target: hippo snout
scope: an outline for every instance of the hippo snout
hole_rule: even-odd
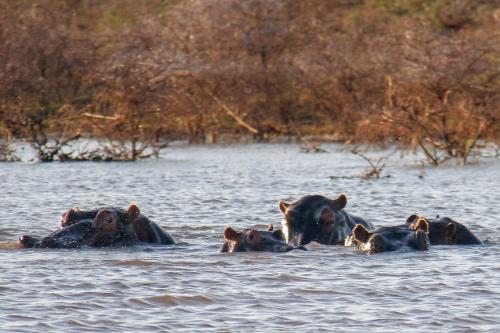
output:
[[[20,245],[26,248],[31,248],[35,247],[39,244],[40,240],[36,238],[28,235],[24,235],[20,237],[19,242]]]

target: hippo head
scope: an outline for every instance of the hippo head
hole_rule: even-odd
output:
[[[286,242],[295,245],[304,245],[312,241],[317,241],[324,244],[343,244],[345,239],[349,235],[350,230],[346,224],[345,215],[339,212],[347,205],[347,197],[343,194],[334,199],[330,199],[319,195],[308,195],[293,203],[279,202],[279,209],[283,215],[282,228]]]
[[[481,241],[466,227],[460,223],[455,221],[448,217],[443,217],[436,220],[432,219],[428,219],[417,215],[412,215],[406,220],[406,224],[411,228],[414,228],[416,224],[419,220],[425,220],[429,226],[429,240],[432,245],[474,244],[481,244]]]
[[[129,227],[140,218],[140,211],[136,204],[130,204],[127,210],[124,210],[112,208],[103,208],[98,211],[92,223],[92,226],[95,231],[93,246],[106,246],[111,244],[119,238],[133,230]]]
[[[26,235],[24,235],[19,238],[19,243],[22,247],[27,248],[39,247],[40,245],[41,240],[38,238],[32,236]]]
[[[428,250],[429,246],[429,241],[428,234],[429,226],[426,220],[421,219],[416,222],[413,228],[409,228],[405,225],[401,226],[383,227],[370,232],[362,224],[357,224],[352,231],[352,237],[359,250],[366,252],[370,254],[388,251],[394,251],[406,247],[418,250]]]
[[[297,248],[277,239],[271,231],[266,232],[262,232],[252,229],[246,229],[240,232],[235,231],[232,227],[227,227],[224,231],[225,242],[220,251],[223,252],[247,252],[256,251],[279,252],[287,252]],[[299,247],[299,249],[304,249],[303,247]]]

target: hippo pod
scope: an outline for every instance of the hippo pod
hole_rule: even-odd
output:
[[[273,230],[272,225],[267,231],[260,231],[253,229],[245,229],[240,232],[235,231],[233,228],[229,227],[225,228],[224,233],[225,241],[219,251],[223,253],[260,251],[275,252],[287,252],[296,249],[307,250],[302,246],[293,246],[288,244],[282,240],[282,235],[281,230]]]
[[[455,221],[448,217],[444,217],[436,219],[430,219],[416,215],[411,215],[406,221],[407,226],[413,227],[418,220],[423,219],[429,224],[429,239],[431,245],[472,245],[483,244],[467,227],[460,223]]]
[[[79,211],[72,209],[63,214],[61,223],[62,228],[41,239],[26,235],[21,237],[19,242],[24,247],[30,248],[34,247],[45,248],[76,248],[84,246],[94,247],[115,246],[124,246],[133,245],[141,242],[159,244],[175,244],[174,239],[160,227],[141,214],[139,209],[136,204],[131,204],[127,210],[116,208],[104,208],[99,210],[85,211]]]
[[[389,251],[394,251],[403,248],[408,248],[416,250],[428,250],[430,245],[428,233],[429,231],[429,225],[425,219],[419,219],[414,225],[410,227],[407,225],[384,227],[371,231],[367,230],[363,225],[359,224],[355,226],[352,232],[351,242],[358,247],[359,250],[371,254]]]
[[[312,241],[327,245],[344,245],[346,239],[351,233],[353,227],[357,224],[361,224],[369,229],[373,229],[373,225],[369,222],[348,213],[344,209],[347,203],[347,197],[343,194],[334,199],[330,199],[320,195],[308,195],[303,197],[297,201],[292,203],[279,202],[279,208],[283,216],[282,227],[286,242],[295,245],[305,245]]]

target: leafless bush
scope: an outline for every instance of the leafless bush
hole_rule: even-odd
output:
[[[0,44],[0,98],[1,110],[4,126],[17,137],[27,140],[37,152],[38,158],[42,161],[51,161],[56,159],[62,148],[81,136],[76,121],[67,121],[75,116],[76,109],[85,102],[88,97],[83,91],[83,74],[90,64],[91,45],[88,40],[84,41],[78,36],[80,29],[72,27],[73,19],[69,3],[61,1],[41,1],[36,3],[4,2],[0,4],[6,11],[2,18]]]
[[[431,4],[423,1],[293,0],[258,0],[110,1],[100,2],[55,0],[25,1],[0,0],[0,121],[13,138],[25,140],[36,149],[41,160],[96,159],[135,159],[154,155],[172,139],[185,138],[192,142],[215,142],[221,135],[235,137],[251,136],[256,140],[267,141],[277,136],[300,137],[306,150],[317,151],[321,136],[348,143],[366,142],[397,145],[406,150],[423,150],[431,164],[439,164],[448,159],[458,159],[464,164],[486,143],[500,141],[499,1],[437,0]],[[102,143],[99,150],[72,152],[70,148],[79,137]]]
[[[330,179],[334,180],[339,179],[353,179],[370,180],[374,180],[382,178],[388,178],[392,176],[388,175],[381,175],[384,169],[389,158],[394,155],[397,151],[395,150],[386,152],[382,155],[376,156],[369,156],[361,150],[358,146],[354,146],[350,151],[351,154],[358,156],[368,163],[368,166],[361,174],[353,176],[330,176]]]
[[[386,76],[386,88],[385,97],[360,124],[361,134],[375,131],[384,138],[392,138],[404,148],[423,151],[430,164],[438,165],[450,159],[457,159],[463,164],[467,163],[470,156],[482,148],[484,142],[492,140],[498,134],[498,105],[500,86],[500,69],[497,58],[500,53],[500,35],[496,32],[479,36],[441,34],[414,23],[412,31],[400,36],[401,45],[393,49],[394,54],[403,60],[399,65],[399,69]]]

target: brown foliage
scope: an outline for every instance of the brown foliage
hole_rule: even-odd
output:
[[[3,13],[1,18],[0,61],[0,112],[3,125],[10,133],[31,143],[41,161],[52,161],[65,145],[79,138],[80,132],[76,122],[70,121],[75,109],[86,103],[87,95],[82,90],[84,72],[89,69],[92,50],[90,45],[91,40],[82,39],[80,35],[81,31],[73,20],[70,2],[58,1],[40,1],[36,3],[12,2],[1,2]]]
[[[433,165],[454,157],[466,163],[468,156],[486,142],[499,142],[500,138],[500,5],[497,1],[439,0],[431,3],[417,0],[390,0],[371,2],[352,0],[315,0],[305,1],[283,0],[165,0],[88,2],[65,0],[28,2],[0,0],[0,125],[3,135],[27,140],[36,149],[41,160],[79,158],[68,153],[68,146],[81,136],[94,139],[100,147],[79,157],[131,160],[154,155],[172,139],[185,138],[192,142],[214,142],[220,135],[251,136],[257,140],[268,140],[277,135],[295,136],[301,138],[325,135],[344,142],[395,143],[406,149],[422,149]]]

